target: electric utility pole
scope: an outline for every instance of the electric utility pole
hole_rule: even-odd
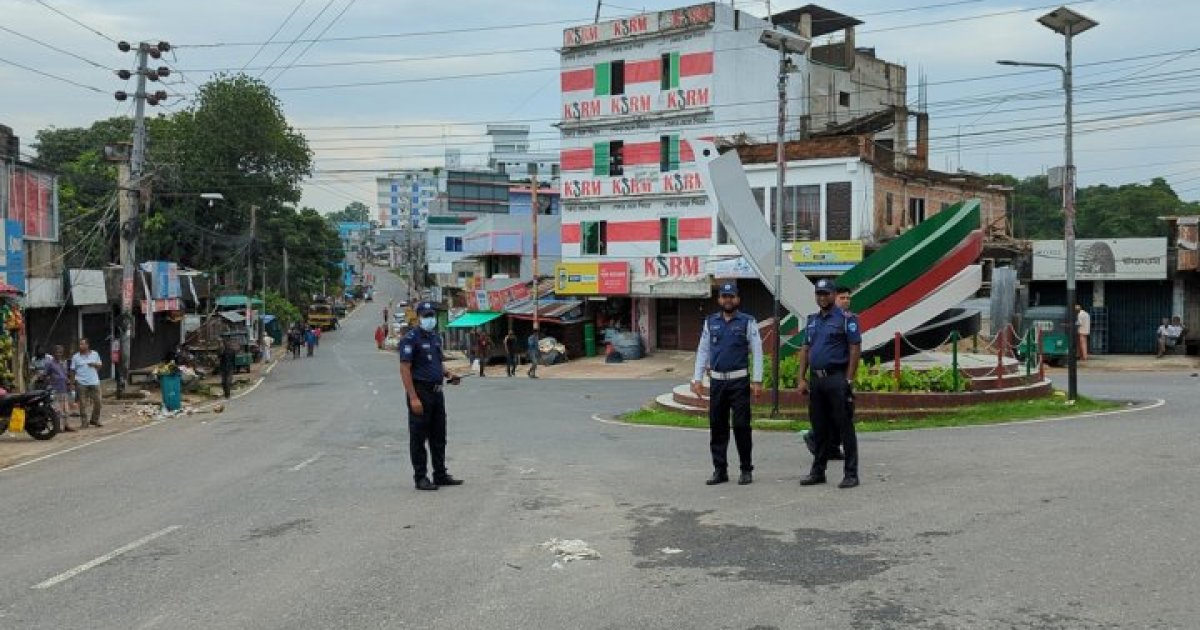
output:
[[[122,270],[121,314],[118,328],[120,332],[120,347],[117,386],[118,395],[122,394],[129,377],[133,328],[134,279],[136,271],[136,249],[139,224],[138,220],[139,206],[149,202],[149,198],[141,199],[141,191],[148,190],[144,180],[144,165],[146,141],[145,108],[147,104],[154,106],[165,100],[168,96],[165,90],[147,93],[146,80],[155,81],[170,75],[170,69],[164,66],[153,69],[149,67],[149,58],[159,59],[162,53],[171,50],[170,44],[164,41],[154,44],[143,42],[137,45],[136,53],[137,67],[136,73],[135,108],[132,149],[127,168],[119,168],[122,197],[120,207],[120,259]],[[134,49],[127,41],[118,42],[118,49],[125,53]],[[126,101],[130,95],[124,91],[117,91],[114,95],[117,101]],[[134,75],[127,70],[117,70],[118,78],[127,80]]]
[[[535,333],[539,331],[539,252],[538,219],[540,212],[538,197],[538,163],[529,163],[529,169],[531,193],[532,239],[531,249],[532,253],[533,297],[533,312],[532,326]]]

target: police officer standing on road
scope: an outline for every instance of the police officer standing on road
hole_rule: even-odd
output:
[[[407,395],[410,451],[417,490],[436,491],[440,486],[462,485],[462,481],[448,474],[445,466],[446,417],[443,381],[457,385],[461,379],[444,368],[441,336],[436,331],[437,322],[435,305],[426,301],[416,305],[420,323],[406,334],[399,345],[401,378]],[[427,477],[426,442],[432,459],[433,481]]]
[[[850,307],[851,301],[851,290],[847,287],[838,286],[835,293],[835,305],[846,314],[855,316]],[[831,451],[829,455],[829,460],[844,460],[844,456],[841,450],[841,440],[840,435],[835,433],[831,442]],[[808,431],[803,433],[803,439],[807,448],[811,454],[816,455],[816,441],[813,432]],[[849,420],[853,424],[854,418],[854,404],[852,394],[847,403]]]
[[[698,347],[691,389],[698,396],[702,395],[701,381],[706,371],[710,379],[709,400],[710,443],[714,472],[706,484],[715,485],[728,481],[727,453],[730,433],[730,416],[732,411],[732,429],[739,457],[741,472],[738,483],[743,486],[752,483],[751,395],[759,395],[762,390],[763,363],[761,338],[754,318],[738,311],[740,300],[736,283],[726,282],[719,287],[720,310],[706,318]],[[748,369],[753,354],[753,373]]]
[[[853,395],[852,387],[861,351],[861,337],[857,317],[842,310],[834,304],[834,283],[828,279],[821,279],[815,284],[816,297],[820,312],[807,316],[805,345],[800,351],[798,382],[800,392],[809,394],[809,414],[816,443],[816,450],[810,472],[799,483],[806,486],[826,483],[825,472],[830,453],[834,448],[834,440],[840,437],[845,452],[844,477],[838,488],[851,488],[859,485],[857,443],[855,431],[849,413],[849,401]],[[811,386],[809,379],[811,366]]]

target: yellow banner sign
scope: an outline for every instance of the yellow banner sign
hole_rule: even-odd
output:
[[[793,244],[792,258],[793,262],[800,264],[821,265],[854,264],[862,261],[864,256],[863,241],[853,240],[843,241],[809,241],[797,242]]]
[[[629,293],[630,287],[628,261],[616,262],[561,263],[556,266],[555,285],[555,293],[559,295],[624,295]]]

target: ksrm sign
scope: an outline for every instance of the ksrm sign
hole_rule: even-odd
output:
[[[1076,280],[1161,280],[1167,278],[1167,238],[1126,238],[1122,239],[1076,239]],[[1033,262],[1032,279],[1036,281],[1066,280],[1066,258],[1064,240],[1045,240],[1033,242]]]

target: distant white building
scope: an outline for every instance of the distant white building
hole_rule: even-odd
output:
[[[488,124],[486,133],[493,138],[493,147],[488,156],[488,169],[507,174],[510,180],[523,182],[529,179],[529,166],[535,163],[538,167],[538,176],[541,181],[555,181],[559,178],[560,162],[559,152],[553,151],[531,151],[529,141],[530,126],[526,125],[500,124]]]
[[[430,205],[438,196],[438,175],[431,169],[422,169],[393,172],[384,177],[377,178],[377,196],[378,220],[381,228],[395,228],[412,227],[420,230],[430,212]]]

